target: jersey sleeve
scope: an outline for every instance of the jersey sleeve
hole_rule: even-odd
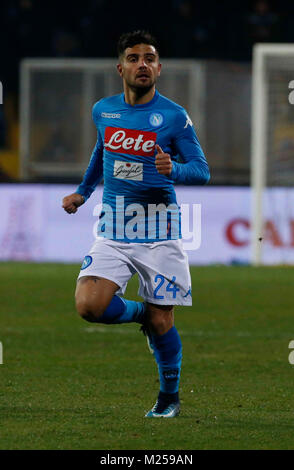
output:
[[[198,139],[192,122],[186,111],[182,108],[179,112],[176,113],[174,129],[173,144],[175,152],[179,154],[183,163],[180,163],[173,161],[173,166],[170,178],[176,183],[182,184],[201,185],[206,184],[210,178],[210,174],[208,165],[205,156]]]
[[[92,116],[97,128],[97,141],[95,146],[92,152],[89,164],[81,183],[77,188],[76,193],[80,194],[84,197],[85,201],[89,198],[95,189],[98,184],[102,179],[103,175],[103,151],[104,147],[103,142],[98,129],[97,114],[97,107],[98,103],[93,107]]]

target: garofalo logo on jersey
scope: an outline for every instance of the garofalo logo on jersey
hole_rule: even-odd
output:
[[[115,178],[131,180],[136,181],[143,181],[143,163],[131,162],[125,162],[116,160],[114,163],[114,170],[113,175]]]
[[[106,127],[105,132],[104,142],[104,146],[108,151],[127,154],[133,155],[148,156],[153,156],[157,135],[157,133],[138,130],[118,128],[112,127]]]

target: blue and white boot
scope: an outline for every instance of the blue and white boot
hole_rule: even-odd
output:
[[[168,418],[172,418],[178,416],[180,412],[180,402],[172,403],[168,405],[167,404],[165,405],[158,400],[154,406],[151,410],[146,413],[145,417],[154,418],[161,418],[159,417]]]

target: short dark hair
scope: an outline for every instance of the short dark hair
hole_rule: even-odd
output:
[[[152,34],[145,30],[137,30],[131,32],[125,33],[121,35],[118,41],[117,48],[118,57],[120,57],[124,52],[126,48],[134,46],[138,44],[146,44],[154,46],[159,56],[158,44],[157,40]]]

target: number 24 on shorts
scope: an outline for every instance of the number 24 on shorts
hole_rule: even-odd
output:
[[[154,281],[158,284],[154,291],[154,298],[157,299],[163,299],[166,297],[163,295],[159,295],[159,291],[161,288],[161,292],[162,294],[162,289],[164,289],[163,285],[164,285],[166,278],[165,280],[164,276],[158,274],[157,276],[156,274]],[[176,278],[177,277],[173,276],[172,280],[168,282],[168,286],[165,286],[165,291],[168,292],[172,292],[173,294],[173,299],[175,299],[178,291],[180,291],[180,289],[175,285]]]

